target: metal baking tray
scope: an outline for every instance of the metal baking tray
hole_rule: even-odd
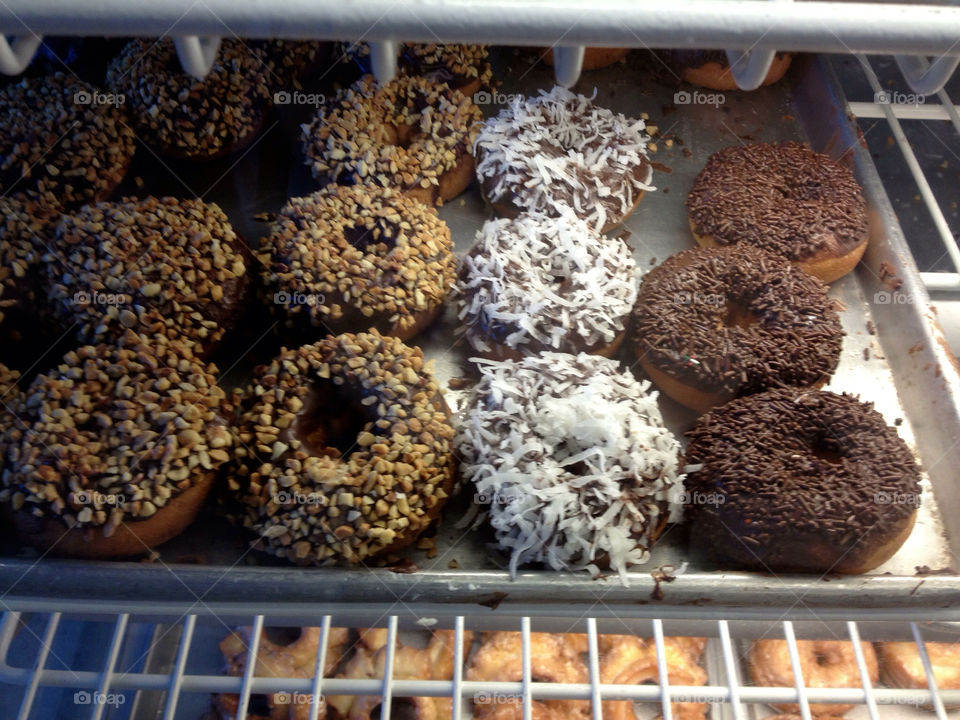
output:
[[[923,498],[916,527],[904,547],[887,564],[864,576],[762,575],[686,564],[686,526],[671,526],[655,548],[648,566],[634,568],[627,588],[616,579],[525,567],[514,581],[489,547],[493,535],[485,528],[473,531],[457,525],[472,503],[472,490],[466,487],[448,505],[436,532],[436,555],[415,549],[404,553],[417,568],[404,574],[384,567],[305,568],[290,566],[249,548],[250,535],[208,512],[181,536],[161,547],[153,562],[97,562],[39,558],[13,546],[0,561],[0,595],[8,605],[41,608],[68,597],[93,607],[107,600],[131,608],[181,602],[202,603],[206,608],[260,608],[279,602],[296,614],[320,603],[348,611],[355,602],[397,613],[397,606],[430,605],[441,615],[490,608],[535,614],[578,615],[588,608],[597,617],[669,616],[667,608],[694,604],[736,618],[736,608],[756,614],[815,611],[821,618],[853,608],[882,616],[924,608],[931,619],[960,608],[960,514],[940,510],[960,506],[960,443],[960,368],[948,349],[874,165],[847,112],[843,94],[824,57],[799,56],[784,83],[752,92],[709,93],[680,83],[652,54],[638,51],[613,68],[584,73],[575,90],[595,97],[598,104],[634,116],[646,113],[657,128],[655,186],[624,225],[642,269],[693,245],[683,199],[709,154],[735,142],[805,139],[816,149],[851,159],[872,211],[872,238],[858,271],[833,285],[831,292],[846,308],[842,315],[846,335],[840,365],[829,387],[871,400],[914,449],[923,466]],[[242,156],[204,165],[165,164],[140,145],[126,192],[195,195],[221,203],[243,236],[253,242],[268,229],[255,215],[278,210],[287,197],[315,189],[299,155],[299,127],[313,108],[289,105],[273,109],[265,135]],[[513,93],[533,94],[553,85],[553,74],[528,50],[501,48],[491,57],[502,86],[485,96],[484,113],[495,114]],[[255,362],[265,361],[278,347],[266,321],[252,320],[226,344],[218,359],[226,385],[241,384]],[[470,374],[467,349],[454,343],[455,311],[449,306],[443,318],[413,343],[421,345],[443,381]],[[458,254],[466,251],[488,213],[475,186],[439,210],[452,230]],[[695,415],[663,397],[660,403],[669,426],[679,436],[694,423]],[[342,69],[333,69],[304,90],[327,92],[344,79]],[[672,582],[659,581],[654,571],[666,565],[685,570]],[[627,347],[619,356],[626,368],[635,364]],[[451,392],[448,399],[455,408],[463,394]],[[901,285],[892,293],[892,277]]]

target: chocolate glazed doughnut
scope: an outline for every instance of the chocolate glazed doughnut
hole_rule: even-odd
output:
[[[818,153],[799,143],[787,142],[728,147],[712,155],[695,181],[686,202],[695,239],[702,246],[749,244],[785,257],[805,271],[829,283],[850,272],[857,264],[865,251],[869,235],[869,225],[866,202],[851,171],[828,156]]]
[[[819,386],[825,383],[839,362],[843,331],[825,284],[767,252],[747,246],[688,250],[672,256],[648,273],[641,284],[633,316],[633,345],[641,366],[662,391],[681,404],[702,413],[733,398],[781,385]]]
[[[712,496],[718,501],[710,504],[688,503],[693,548],[725,567],[739,567],[778,572],[863,573],[885,562],[899,549],[911,532],[920,502],[920,473],[909,447],[871,406],[850,396],[821,391],[782,388],[735,400],[705,415],[688,434],[687,461],[698,469],[688,474],[686,485],[689,497]]]
[[[429,363],[424,363],[422,351],[375,332],[330,336],[314,344],[283,352],[270,363],[256,369],[254,380],[243,396],[236,432],[239,443],[229,484],[246,506],[241,522],[257,533],[263,550],[300,564],[356,563],[409,546],[437,517],[452,489],[455,470],[449,414]]]

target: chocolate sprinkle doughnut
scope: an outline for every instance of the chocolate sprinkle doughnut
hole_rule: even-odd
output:
[[[329,565],[342,560],[357,563],[410,545],[437,517],[451,490],[456,466],[452,450],[453,429],[430,363],[425,363],[421,349],[409,347],[396,338],[384,337],[375,332],[330,336],[316,343],[281,352],[270,364],[256,368],[254,380],[244,395],[237,427],[236,467],[229,484],[247,506],[241,522],[261,536],[258,544],[267,552],[301,564]]]
[[[208,354],[241,314],[248,284],[245,248],[220,207],[200,200],[150,197],[89,205],[75,214],[65,215],[57,227],[53,251],[46,257],[54,313],[68,326],[75,325],[82,342],[97,342],[122,335],[128,327],[150,334],[162,333],[171,338],[180,337],[202,344],[202,354]]]
[[[107,198],[124,177],[135,151],[134,134],[123,107],[125,99],[107,96],[98,88],[61,72],[41,78],[26,78],[15,84],[0,89],[0,191],[5,196],[33,191],[47,205],[65,207],[75,207]]]
[[[454,281],[456,264],[449,229],[433,209],[389,188],[360,186],[333,186],[309,196],[291,199],[280,213],[270,235],[258,253],[266,299],[289,328],[314,340],[319,327],[324,334],[371,327],[406,340],[419,332],[436,317]]]
[[[729,399],[778,386],[812,386],[825,382],[839,362],[843,332],[827,286],[776,256],[744,244],[733,247],[697,248],[673,255],[649,273],[642,282],[633,315],[633,339],[635,350],[645,369],[652,368],[699,396],[690,406],[702,412]],[[657,378],[662,390],[673,397],[679,394]],[[674,397],[685,404],[692,403],[688,398]]]
[[[814,261],[824,256],[845,256],[867,241],[869,229],[866,202],[852,172],[829,157],[796,142],[730,146],[712,155],[695,181],[686,202],[694,234],[720,245],[746,244],[764,249],[797,262]]]
[[[544,352],[518,361],[478,361],[481,374],[456,437],[464,478],[474,483],[477,501],[485,504],[500,547],[509,554],[511,576],[523,563],[542,562],[557,570],[597,569],[597,564],[605,561],[625,579],[628,565],[646,563],[651,546],[679,505],[683,487],[679,466],[680,445],[664,424],[650,383],[638,381],[615,361],[593,355]]]
[[[562,215],[570,209],[597,231],[603,231],[622,222],[651,186],[652,170],[646,151],[648,138],[643,119],[630,119],[594,105],[590,99],[559,86],[534,98],[517,98],[495,117],[487,120],[476,142],[477,174],[485,198],[499,214],[512,216],[522,211],[539,211],[552,216]]]
[[[621,239],[605,237],[571,214],[557,219],[535,212],[515,218],[488,220],[477,234],[475,245],[464,258],[457,289],[460,299],[459,318],[463,324],[462,331],[473,349],[497,360],[547,350],[566,352],[598,352],[609,357],[622,337],[637,294],[637,268],[631,249]]]
[[[701,467],[687,476],[688,497],[714,497],[718,502],[687,504],[695,548],[723,565],[776,571],[861,573],[887,560],[908,536],[920,499],[920,473],[909,447],[871,406],[850,396],[821,391],[781,388],[733,401],[701,418],[688,435],[687,462]]]
[[[168,539],[189,523],[210,487],[217,467],[227,459],[231,436],[218,411],[225,395],[216,383],[216,368],[196,359],[189,344],[127,333],[116,345],[86,345],[66,354],[59,366],[36,377],[13,408],[19,422],[4,436],[5,464],[0,501],[10,505],[20,537],[42,547],[52,542],[56,554],[101,556],[143,553],[148,545]],[[187,507],[176,503],[164,520],[159,539],[137,526],[163,513],[166,506],[188,492],[192,501]],[[75,538],[62,536],[69,529],[76,529]]]
[[[313,176],[323,184],[334,183],[343,185],[366,184],[400,189],[427,203],[441,203],[462,191],[469,182],[473,167],[472,150],[482,115],[468,98],[444,85],[420,77],[402,76],[381,87],[368,74],[320,107],[312,123],[304,126],[302,141],[307,165],[311,167]]]
[[[491,87],[493,74],[488,58],[489,54],[487,46],[475,44],[429,44],[401,43],[398,70],[405,75],[422,76],[433,82],[440,82],[470,97],[478,90]],[[357,63],[365,73],[373,72],[369,61],[370,53],[369,46],[366,42],[341,44],[340,53],[341,61]]]
[[[169,38],[157,39],[133,39],[107,69],[107,85],[125,97],[139,135],[160,153],[180,158],[205,160],[230,154],[250,144],[258,134],[269,106],[271,95],[262,55],[245,47],[240,40],[226,39],[221,42],[216,59],[208,75],[201,81],[182,70],[173,41]]]

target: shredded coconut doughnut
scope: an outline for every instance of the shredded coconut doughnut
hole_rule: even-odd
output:
[[[594,231],[583,221],[569,214],[557,219],[540,213],[521,214],[515,220],[501,219],[488,221],[477,234],[476,244],[466,256],[457,289],[461,296],[459,314],[467,339],[475,350],[488,353],[496,345],[532,351],[549,350],[576,352],[611,343],[623,331],[637,294],[636,265],[630,249],[622,240],[608,238]]]
[[[667,519],[679,519],[684,480],[678,466],[679,443],[665,426],[649,382],[640,382],[613,361],[595,356],[545,352],[519,361],[478,361],[481,377],[456,440],[464,478],[473,482],[480,502],[490,502],[489,517],[500,546],[511,555],[509,569],[514,577],[520,564],[541,561],[558,570],[585,569],[606,556],[626,585],[626,566],[647,562],[651,544]]]
[[[556,86],[551,92],[529,99],[517,98],[496,117],[487,120],[476,142],[477,174],[486,198],[492,205],[519,210],[539,210],[554,216],[563,214],[565,208],[571,208],[593,228],[601,230],[620,223],[630,213],[645,191],[655,189],[650,183],[653,171],[646,155],[647,138],[644,120],[632,119],[592,104],[591,99]]]

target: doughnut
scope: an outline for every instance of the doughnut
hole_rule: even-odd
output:
[[[4,445],[4,435],[11,426],[15,424],[16,417],[10,411],[17,406],[21,395],[19,388],[20,376],[19,372],[0,363],[0,473],[3,469]]]
[[[232,154],[248,146],[258,135],[270,104],[271,93],[261,54],[249,49],[239,39],[225,39],[221,42],[216,59],[208,75],[202,81],[183,71],[172,38],[131,40],[107,68],[107,83],[112,91],[124,96],[139,136],[158,153],[180,159],[208,160]]]
[[[879,642],[876,647],[880,663],[881,676],[885,684],[891,687],[911,689],[928,689],[929,685],[918,648],[914,642]],[[938,690],[960,689],[960,644],[949,642],[924,642]]]
[[[583,659],[585,637],[571,634],[555,634],[532,632],[529,637],[531,681],[545,683],[589,683],[589,675]],[[485,634],[482,643],[470,661],[465,674],[468,681],[520,682],[523,678],[522,657],[522,634],[518,632],[494,632]],[[473,695],[474,720],[519,720],[523,718],[521,697],[511,698],[482,691]],[[587,720],[590,716],[590,702],[585,700],[533,700],[533,720]]]
[[[318,648],[322,629],[318,627],[264,629],[260,637],[253,676],[273,678],[313,678],[316,668]],[[291,693],[251,694],[245,720],[308,720],[312,697],[299,693],[295,699]],[[227,675],[241,678],[245,673],[248,654],[252,641],[252,627],[242,627],[232,632],[220,642],[219,647],[227,665]],[[332,675],[342,659],[350,633],[346,628],[331,628],[327,642],[324,670],[324,677]],[[234,694],[218,694],[215,698],[216,709],[224,720],[232,720],[237,716],[239,696]],[[326,716],[326,707],[322,699],[318,717],[322,719]],[[282,637],[278,643],[271,639],[271,630]]]
[[[735,400],[708,413],[688,433],[687,461],[699,470],[689,471],[686,483],[688,497],[713,497],[716,502],[688,504],[693,548],[726,568],[734,566],[776,572],[863,573],[887,561],[910,535],[920,501],[920,473],[910,449],[872,406],[851,396],[822,391],[782,388]]]
[[[455,632],[448,630],[433,631],[426,648],[420,649],[397,641],[394,651],[394,667],[393,678],[397,680],[452,680],[455,662],[463,662],[472,642],[472,632],[464,632],[463,656],[455,659]],[[338,677],[358,679],[383,679],[385,674],[385,662],[387,635],[385,630],[360,632],[360,641],[355,652]],[[413,717],[422,720],[445,720],[452,715],[452,699],[447,697],[394,697],[391,708],[391,717]],[[381,696],[335,696],[327,698],[328,706],[336,711],[336,716],[345,720],[375,720],[380,717]]]
[[[454,285],[456,264],[449,229],[433,209],[394,189],[358,185],[354,186],[331,186],[308,197],[292,198],[280,212],[270,235],[261,245],[258,255],[266,301],[288,330],[309,342],[325,334],[374,327],[383,333],[406,340],[418,334],[440,314],[444,299]]]
[[[492,359],[520,359],[526,354],[549,350],[573,353],[586,352],[610,357],[620,347],[637,291],[637,268],[631,250],[622,239],[609,238],[594,231],[583,221],[571,215],[555,218],[539,213],[522,214],[513,219],[490,219],[477,234],[474,246],[464,257],[457,285],[461,331],[475,352]]]
[[[849,273],[857,264],[865,251],[869,235],[869,225],[866,202],[851,171],[828,156],[813,151],[802,143],[787,142],[731,146],[713,154],[697,177],[686,201],[692,232],[700,246],[749,244],[785,257],[805,271],[829,283]]]
[[[213,483],[218,467],[229,458],[231,435],[219,413],[225,395],[216,383],[216,367],[199,361],[190,344],[160,337],[147,338],[129,331],[114,345],[86,345],[67,353],[56,368],[36,376],[13,409],[19,422],[4,438],[5,467],[0,498],[5,516],[23,542],[55,555],[94,558],[140,555],[180,533],[194,518]]]
[[[433,82],[442,83],[470,98],[481,89],[491,87],[493,74],[488,58],[488,46],[472,44],[429,44],[401,43],[398,67],[399,72],[405,75],[422,76]],[[354,43],[342,43],[340,49],[341,61],[357,64],[365,74],[372,72],[369,45],[364,42]]]
[[[477,175],[484,198],[502,216],[514,216],[522,211],[539,211],[552,216],[563,215],[571,209],[597,231],[604,232],[622,222],[633,210],[647,190],[651,190],[652,167],[647,158],[646,148],[649,137],[644,133],[644,121],[625,117],[594,105],[590,99],[558,86],[548,93],[542,92],[536,97],[515,99],[495,117],[486,121],[476,142]]]
[[[731,399],[779,386],[822,386],[838,365],[844,332],[826,285],[766,251],[746,246],[687,250],[672,256],[643,277],[633,314],[632,346],[642,368],[666,395],[701,414]]]
[[[853,644],[849,641],[812,640],[798,640],[797,644],[804,687],[810,688],[862,688],[861,681]],[[749,673],[754,684],[760,686],[794,688],[795,680],[786,640],[767,639],[757,641],[751,646],[748,657]],[[812,703],[809,707],[811,714],[818,717],[822,715],[844,715],[856,706],[849,704],[820,704]],[[861,647],[872,685],[878,681],[878,660],[872,644],[862,641]],[[787,713],[800,713],[797,703],[771,704],[776,710]]]
[[[44,339],[47,322],[46,301],[42,284],[44,255],[59,214],[47,205],[32,198],[0,197],[0,294],[0,346],[6,354],[22,355],[24,342],[38,342]]]
[[[656,684],[660,682],[655,643],[652,639],[645,639],[630,635],[604,635],[599,638],[600,658],[600,683],[623,685]],[[664,637],[664,646],[668,671],[669,685],[700,686],[706,685],[707,674],[699,664],[706,642],[706,638],[684,638]],[[671,704],[672,715],[680,720],[705,720],[708,704],[701,702],[675,702]],[[603,715],[606,720],[636,720],[633,701],[603,701]]]
[[[67,327],[74,328],[82,342],[94,343],[114,339],[130,328],[149,334],[163,333],[170,338],[182,337],[201,346],[200,354],[207,357],[228,329],[235,325],[243,309],[248,287],[246,247],[234,231],[224,212],[216,205],[198,200],[148,197],[95,204],[63,217],[56,230],[55,240],[47,261],[49,295],[54,314]]]
[[[379,88],[371,75],[366,75],[321,106],[312,122],[304,127],[302,139],[304,155],[314,177],[323,185],[334,183],[345,185],[366,184],[397,189],[426,204],[439,204],[460,194],[470,183],[474,167],[472,152],[481,119],[481,112],[468,98],[444,85],[420,77],[402,76]]]
[[[582,70],[590,70],[603,68],[615,64],[627,56],[630,48],[585,47],[584,52],[584,57],[582,63]],[[548,48],[543,51],[541,55],[546,65],[553,67],[555,62],[553,52],[553,48]]]
[[[739,90],[730,68],[726,52],[722,50],[674,50],[665,52],[667,63],[672,66],[684,81],[706,88],[723,91]],[[761,85],[765,86],[778,82],[784,75],[790,66],[793,54],[786,52],[777,52],[770,67]]]
[[[407,547],[436,519],[453,487],[455,463],[452,451],[453,429],[430,363],[424,363],[422,351],[374,331],[328,337],[313,344],[282,351],[272,362],[257,368],[241,402],[237,427],[236,466],[229,484],[247,507],[241,522],[259,535],[258,545],[267,552],[299,564],[332,564],[342,560],[355,563]]]
[[[72,208],[107,198],[123,178],[135,152],[134,134],[125,111],[123,99],[107,95],[100,89],[62,72],[39,78],[28,78],[0,89],[0,191],[5,196],[32,192],[47,205]]]
[[[514,577],[519,565],[538,561],[558,570],[596,569],[599,564],[608,564],[625,582],[627,565],[646,563],[652,545],[678,507],[683,488],[678,459],[680,445],[663,423],[654,393],[648,393],[650,385],[621,370],[616,361],[592,355],[543,352],[517,361],[478,361],[481,378],[469,400],[456,440],[463,478],[473,483],[478,503],[490,505],[486,508],[500,548],[510,555],[509,568]]]
[[[280,91],[302,88],[301,80],[324,59],[329,55],[329,44],[315,41],[298,41],[271,39],[249,42],[247,45],[259,53],[268,72],[270,85]]]

